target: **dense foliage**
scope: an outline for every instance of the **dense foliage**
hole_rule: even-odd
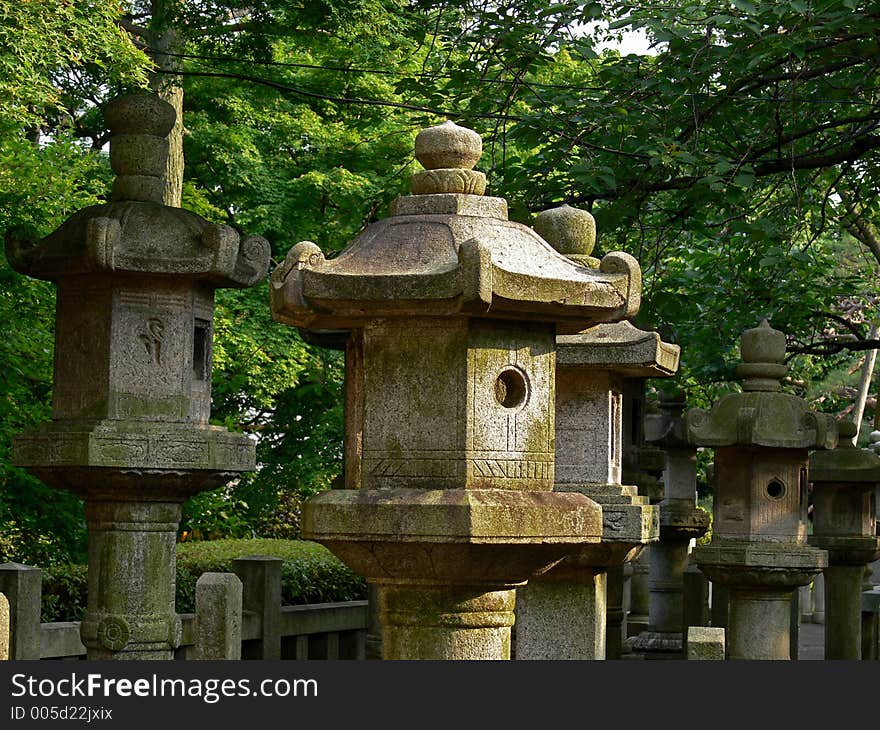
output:
[[[204,572],[232,572],[233,559],[254,555],[282,558],[282,604],[287,605],[366,599],[366,583],[320,545],[311,542],[267,539],[253,540],[226,540],[179,544],[176,589],[176,610],[180,613],[191,613],[195,611],[195,593],[197,580]],[[58,564],[43,572],[42,622],[81,620],[86,607],[87,581],[87,567],[83,565],[64,565]]]
[[[539,210],[565,202],[590,208],[598,222],[600,253],[622,248],[639,258],[646,276],[641,322],[683,345],[681,381],[694,405],[704,405],[729,385],[740,331],[765,316],[790,335],[793,386],[825,411],[840,412],[850,407],[862,350],[878,344],[867,333],[875,311],[880,242],[875,225],[880,188],[877,73],[880,6],[877,2],[801,0],[691,0],[657,3],[446,0],[442,4],[418,0],[137,0],[119,9],[115,2],[63,3],[61,12],[48,14],[45,3],[0,1],[0,87],[7,91],[0,113],[0,227],[7,238],[43,236],[74,210],[101,199],[108,185],[102,106],[117,91],[160,80],[184,88],[183,207],[269,239],[276,264],[298,240],[313,240],[328,252],[338,251],[406,188],[416,130],[448,117],[479,130],[486,142],[482,162],[493,192],[509,199],[512,217],[526,223]],[[249,290],[219,292],[216,325],[213,416],[216,422],[257,435],[260,470],[232,486],[191,499],[181,528],[187,538],[260,535],[295,538],[302,499],[340,476],[342,355],[310,346],[293,330],[270,321],[265,284]],[[8,463],[12,435],[48,417],[51,381],[53,287],[17,276],[0,261],[0,312],[11,325],[0,352],[0,557],[37,562],[82,557],[83,521],[77,500],[49,490]],[[636,33],[650,45],[649,53],[628,53],[613,42]]]

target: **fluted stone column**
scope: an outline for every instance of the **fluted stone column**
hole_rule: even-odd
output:
[[[807,545],[808,449],[832,449],[837,439],[836,425],[832,417],[810,411],[802,399],[781,392],[780,380],[786,372],[784,334],[771,328],[765,320],[756,328],[744,332],[741,343],[742,362],[737,371],[744,378],[743,392],[724,395],[710,410],[692,409],[685,416],[686,437],[690,444],[715,448],[715,483],[713,542],[695,549],[695,560],[709,579],[729,589],[729,643],[731,659],[790,659],[791,592],[808,582],[827,566],[827,552]]]

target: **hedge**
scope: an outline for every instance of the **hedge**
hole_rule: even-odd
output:
[[[275,539],[258,539],[189,542],[178,544],[177,563],[176,610],[180,613],[192,613],[195,609],[195,586],[199,576],[205,572],[231,572],[233,559],[253,555],[265,555],[282,559],[282,603],[288,605],[365,599],[366,595],[366,583],[321,545],[312,542]],[[82,565],[54,566],[43,571],[42,622],[80,621],[86,608],[87,585],[87,567]]]

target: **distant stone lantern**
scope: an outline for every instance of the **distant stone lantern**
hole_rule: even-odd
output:
[[[856,448],[851,442],[857,431],[854,423],[846,421],[839,424],[839,443],[835,450],[813,452],[810,457],[809,474],[813,487],[813,532],[808,543],[829,553],[829,564],[825,571],[825,659],[861,659],[861,622],[862,582],[865,566],[880,557],[880,539],[876,531],[875,491],[880,482],[880,457],[868,450]]]
[[[313,331],[347,331],[345,488],[319,494],[306,504],[303,534],[324,544],[377,587],[384,659],[509,659],[515,587],[558,562],[576,546],[601,540],[601,507],[583,495],[554,493],[555,334],[626,317],[638,303],[638,264],[626,254],[609,254],[596,272],[567,260],[527,227],[508,221],[505,200],[483,196],[486,176],[473,170],[483,148],[477,133],[449,122],[420,132],[416,140],[416,157],[427,169],[412,176],[412,195],[396,200],[391,217],[370,226],[338,256],[328,260],[311,241],[296,245],[271,277],[272,311],[277,320]]]
[[[780,380],[785,374],[785,334],[771,328],[766,321],[742,334],[740,375],[744,377],[743,392],[724,395],[709,412],[694,408],[684,415],[688,441],[693,445],[715,448],[715,482],[713,538],[709,545],[697,547],[694,554],[700,569],[714,582],[730,588],[729,645],[731,659],[790,659],[791,596],[794,589],[810,582],[827,564],[827,552],[807,545],[808,450],[834,448],[837,435],[835,423],[831,416],[811,411],[801,398],[781,392]]]
[[[219,287],[249,287],[267,275],[269,252],[267,241],[256,236],[241,240],[233,228],[209,223],[194,213],[162,205],[168,134],[176,120],[173,107],[153,95],[132,95],[113,100],[105,110],[112,136],[110,158],[116,176],[110,203],[81,210],[35,246],[7,245],[8,258],[19,272],[57,283],[53,420],[16,439],[12,459],[47,483],[85,498],[89,538],[89,601],[80,631],[90,659],[170,659],[179,641],[180,622],[175,612],[175,549],[182,504],[191,495],[223,484],[254,467],[254,444],[247,436],[209,425],[214,292]]]

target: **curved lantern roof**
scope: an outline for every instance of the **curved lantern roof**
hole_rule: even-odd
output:
[[[763,320],[759,326],[743,333],[741,343],[742,362],[738,367],[738,373],[745,378],[742,392],[724,395],[710,410],[691,409],[684,415],[688,441],[696,446],[719,447],[737,445],[792,449],[832,449],[837,443],[837,426],[832,416],[812,411],[804,400],[794,395],[780,392],[780,381],[787,371],[787,366],[783,362],[785,351],[785,335]]]
[[[117,174],[110,203],[86,208],[77,212],[54,232],[36,244],[7,243],[7,256],[16,270],[34,277],[54,281],[85,274],[119,274],[173,276],[207,281],[217,287],[249,287],[266,275],[270,254],[268,242],[256,235],[242,239],[230,226],[212,224],[195,213],[163,204],[164,174],[168,150],[167,136],[175,121],[174,107],[153,95],[137,94],[116,98],[106,107],[106,117],[112,133],[110,155],[111,165]]]
[[[483,196],[485,177],[471,168],[480,157],[482,144],[478,134],[449,122],[421,132],[416,140],[416,156],[427,169],[412,176],[413,195],[399,198],[392,207],[392,216],[370,226],[335,258],[326,258],[318,246],[310,241],[297,244],[272,276],[270,289],[273,316],[282,322],[313,330],[350,328],[377,317],[474,316],[556,322],[560,332],[577,332],[597,323],[621,320],[638,310],[642,276],[637,261],[626,253],[612,253],[603,258],[597,269],[580,265],[560,254],[532,229],[507,219],[507,204],[503,199]]]

